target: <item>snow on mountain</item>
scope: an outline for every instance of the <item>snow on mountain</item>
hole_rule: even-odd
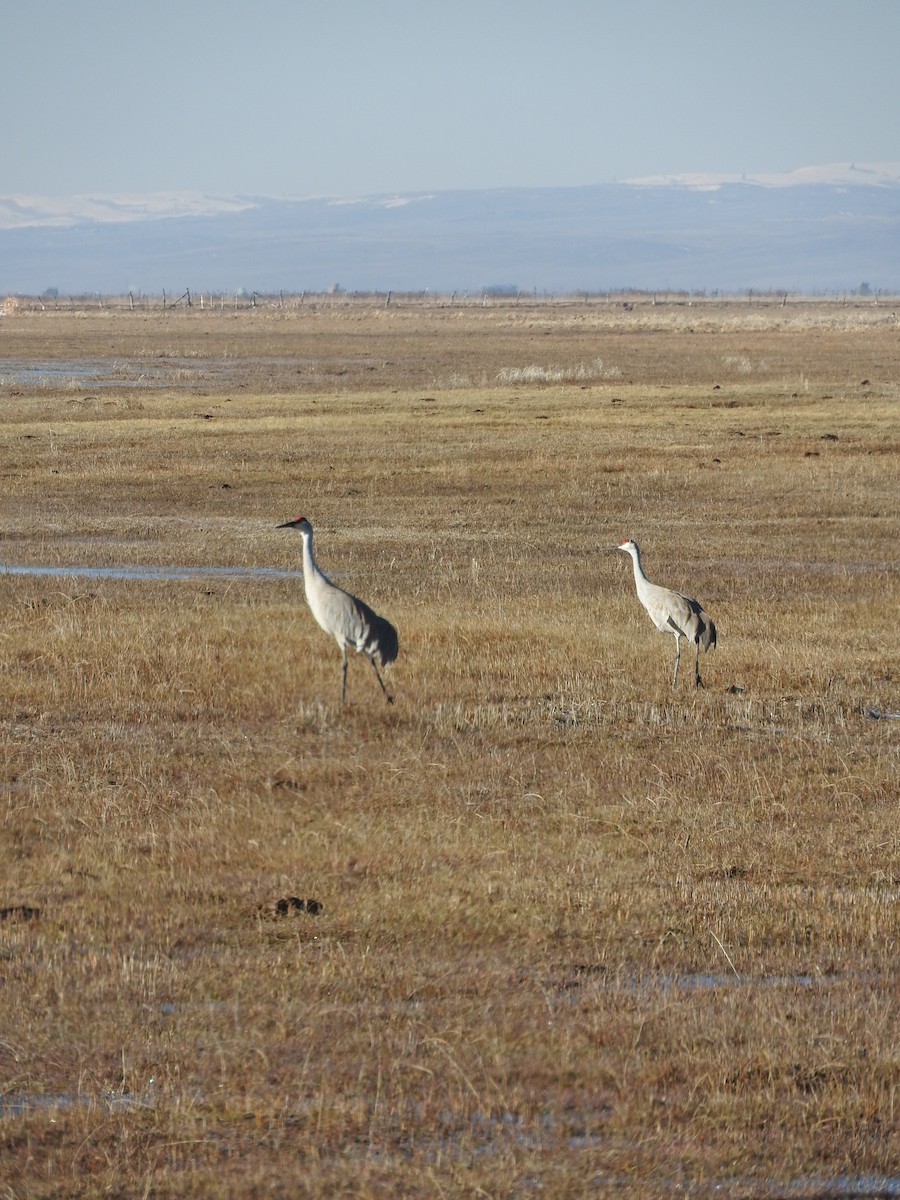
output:
[[[419,193],[348,197],[280,197],[208,194],[197,192],[166,191],[146,194],[97,194],[68,196],[0,195],[0,230],[130,222],[182,217],[214,217],[281,203],[304,205],[320,203],[339,208],[374,209],[402,208],[435,200],[435,193]],[[900,187],[900,162],[807,166],[790,172],[745,174],[681,173],[650,176],[621,180],[619,186],[687,189],[699,191],[716,191],[727,185],[744,184],[767,188],[805,187]],[[581,189],[508,189],[492,189],[489,194],[499,195],[528,190],[544,192]]]
[[[900,162],[889,163],[841,164],[805,167],[788,172],[742,174],[685,173],[652,176],[629,179],[621,182],[634,186],[673,186],[705,190],[716,190],[727,184],[747,184],[770,188],[805,186],[843,186],[900,187]]]
[[[166,191],[146,194],[105,194],[61,196],[0,195],[0,230],[42,227],[68,227],[84,224],[101,224],[156,220],[183,217],[211,217],[241,212],[264,205],[282,202],[283,198],[211,195],[203,193]],[[432,199],[432,194],[344,197],[313,197],[293,198],[288,201],[297,204],[319,202],[338,207],[400,208]]]
[[[107,194],[46,197],[16,194],[0,196],[0,229],[9,229],[46,226],[71,226],[84,223],[112,223],[149,220],[185,216],[211,216],[223,213],[242,211],[252,206],[252,201],[233,196],[211,196],[199,192],[169,192],[143,194]]]

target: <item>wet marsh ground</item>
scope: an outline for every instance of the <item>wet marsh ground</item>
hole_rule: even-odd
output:
[[[277,1195],[896,1195],[900,1157],[898,771],[900,672],[897,466],[900,331],[891,306],[832,302],[683,304],[374,302],[346,297],[236,311],[13,311],[0,322],[0,561],[20,569],[0,574],[0,998],[0,1177],[10,1197]],[[303,604],[297,535],[274,525],[303,512],[313,521],[321,566],[397,624],[401,646],[387,707],[365,662],[350,660],[347,707],[339,708],[340,656]],[[674,641],[657,633],[637,601],[628,557],[607,549],[628,535],[640,542],[648,577],[697,596],[718,623],[719,649],[700,660],[706,687],[670,689]]]

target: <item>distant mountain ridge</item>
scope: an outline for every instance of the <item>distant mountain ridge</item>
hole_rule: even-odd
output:
[[[40,294],[52,289],[62,294],[180,291],[319,291],[337,285],[351,291],[478,291],[486,288],[559,293],[621,289],[711,291],[778,290],[812,292],[851,291],[864,284],[873,291],[900,292],[900,163],[844,164],[753,176],[683,174],[580,187],[467,190],[354,197],[287,198],[171,192],[142,195],[97,195],[70,197],[0,196],[0,294]]]

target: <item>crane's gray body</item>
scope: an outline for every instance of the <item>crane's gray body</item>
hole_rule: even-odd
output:
[[[320,627],[337,641],[342,653],[342,671],[341,702],[346,698],[347,649],[352,648],[369,658],[387,701],[392,702],[378,671],[378,663],[385,667],[397,659],[399,648],[398,634],[395,627],[361,600],[333,583],[319,567],[314,556],[312,526],[305,517],[281,524],[277,528],[295,528],[301,533],[303,544],[303,569],[306,600],[314,618]]]
[[[673,590],[651,583],[644,573],[641,562],[639,547],[633,540],[625,540],[617,548],[632,555],[635,582],[638,597],[659,631],[674,635],[676,642],[676,655],[672,687],[676,687],[680,656],[680,643],[682,638],[695,645],[695,686],[700,686],[699,659],[700,648],[707,651],[715,647],[717,636],[715,624],[698,601]]]

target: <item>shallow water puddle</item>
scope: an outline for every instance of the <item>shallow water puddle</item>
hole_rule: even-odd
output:
[[[268,567],[188,566],[164,566],[130,565],[95,567],[83,565],[39,565],[0,563],[0,575],[10,575],[151,581],[181,581],[199,578],[254,579],[293,579],[302,578],[302,571]]]
[[[686,990],[704,990],[739,986],[778,987],[790,986],[809,987],[818,980],[810,974],[799,974],[780,976],[749,977],[725,973],[711,973],[701,972],[672,976],[663,976],[657,982],[660,989],[675,988]]]
[[[900,1199],[900,1176],[870,1172],[827,1177],[801,1176],[778,1183],[762,1179],[725,1177],[719,1180],[709,1180],[696,1190],[696,1195],[753,1196],[765,1200],[880,1200]],[[433,1151],[445,1156],[458,1153],[483,1157],[509,1152],[510,1147],[532,1151],[542,1149],[546,1140],[555,1136],[553,1118],[546,1118],[533,1130],[523,1129],[517,1114],[507,1112],[499,1114],[474,1113],[468,1129],[441,1137],[432,1143]],[[15,1120],[77,1109],[90,1109],[102,1104],[111,1112],[159,1107],[163,1101],[156,1095],[155,1080],[140,1097],[118,1091],[107,1091],[98,1096],[81,1093],[23,1093],[0,1096],[0,1120]],[[691,1195],[694,1189],[682,1179],[668,1181],[657,1177],[652,1183],[658,1195]],[[569,1136],[566,1140],[571,1151],[602,1146],[605,1140],[602,1131]],[[631,1177],[595,1175],[591,1183],[596,1187],[625,1189],[636,1181]],[[544,1185],[539,1174],[531,1178],[532,1186],[539,1189]],[[374,1157],[370,1146],[364,1151],[369,1161]]]
[[[151,1088],[143,1096],[134,1096],[127,1092],[107,1091],[98,1096],[81,1093],[60,1093],[56,1094],[26,1093],[0,1095],[0,1118],[18,1118],[54,1110],[67,1111],[79,1108],[89,1108],[101,1103],[111,1110],[119,1110],[152,1107],[155,1103]]]
[[[160,388],[193,382],[209,373],[210,364],[198,360],[167,359],[159,363],[100,359],[94,360],[77,360],[55,359],[35,362],[22,360],[2,359],[0,363],[0,386],[38,388],[58,387],[95,390],[106,388]]]

